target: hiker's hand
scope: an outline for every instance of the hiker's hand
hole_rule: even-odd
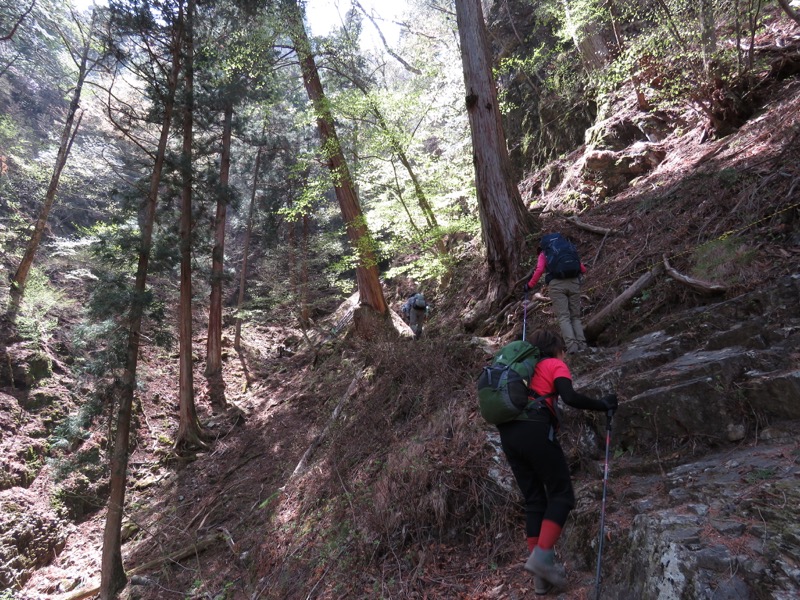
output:
[[[605,408],[606,412],[616,412],[618,405],[618,399],[616,394],[609,394],[601,399],[601,402],[605,404]]]

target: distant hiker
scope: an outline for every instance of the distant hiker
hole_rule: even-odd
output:
[[[534,332],[528,341],[539,349],[541,358],[537,364],[529,386],[530,399],[537,401],[517,419],[497,425],[503,449],[525,502],[527,546],[530,553],[524,568],[534,574],[534,587],[537,595],[548,592],[548,584],[560,589],[566,588],[565,568],[555,562],[554,546],[560,535],[569,513],[575,507],[575,497],[566,458],[556,436],[559,426],[557,403],[558,397],[571,407],[587,410],[604,411],[616,411],[618,402],[616,395],[612,394],[599,399],[593,399],[573,390],[571,373],[564,360],[566,347],[563,338],[557,332],[541,329]]]
[[[539,247],[539,253],[536,268],[526,285],[526,289],[532,289],[546,271],[545,283],[549,286],[549,295],[556,313],[562,335],[567,345],[567,351],[571,354],[588,349],[580,316],[580,277],[587,269],[580,260],[575,245],[558,233],[551,233],[542,237]]]
[[[428,306],[423,294],[418,292],[414,292],[408,298],[402,307],[402,311],[404,318],[411,328],[414,334],[415,339],[419,339],[422,333],[423,325],[428,313]]]

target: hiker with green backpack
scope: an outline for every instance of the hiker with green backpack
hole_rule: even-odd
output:
[[[546,594],[551,587],[562,590],[567,586],[564,568],[555,561],[554,547],[570,512],[575,507],[575,497],[567,461],[556,436],[559,426],[558,397],[573,408],[613,413],[617,408],[617,397],[613,393],[600,399],[593,399],[574,390],[570,370],[564,361],[566,346],[561,334],[541,329],[534,332],[529,341],[513,341],[496,353],[493,365],[485,368],[478,381],[479,410],[487,421],[497,426],[503,450],[525,501],[527,546],[530,553],[524,568],[534,575],[534,589],[537,594]]]

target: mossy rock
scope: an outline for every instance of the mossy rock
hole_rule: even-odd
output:
[[[24,584],[30,577],[34,570],[48,563],[65,545],[68,530],[65,523],[48,507],[43,507],[37,494],[21,487],[0,492],[0,589],[9,589]]]
[[[38,383],[47,379],[52,376],[52,360],[48,354],[40,349],[32,349],[25,341],[5,348],[5,352],[0,351],[0,384],[19,389],[30,389]]]

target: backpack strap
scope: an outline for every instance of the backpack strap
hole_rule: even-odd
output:
[[[547,402],[547,398],[555,397],[559,394],[555,392],[550,394],[539,396],[535,396],[529,395],[529,403],[517,419],[518,420],[557,422],[557,417],[553,409],[552,410]]]

